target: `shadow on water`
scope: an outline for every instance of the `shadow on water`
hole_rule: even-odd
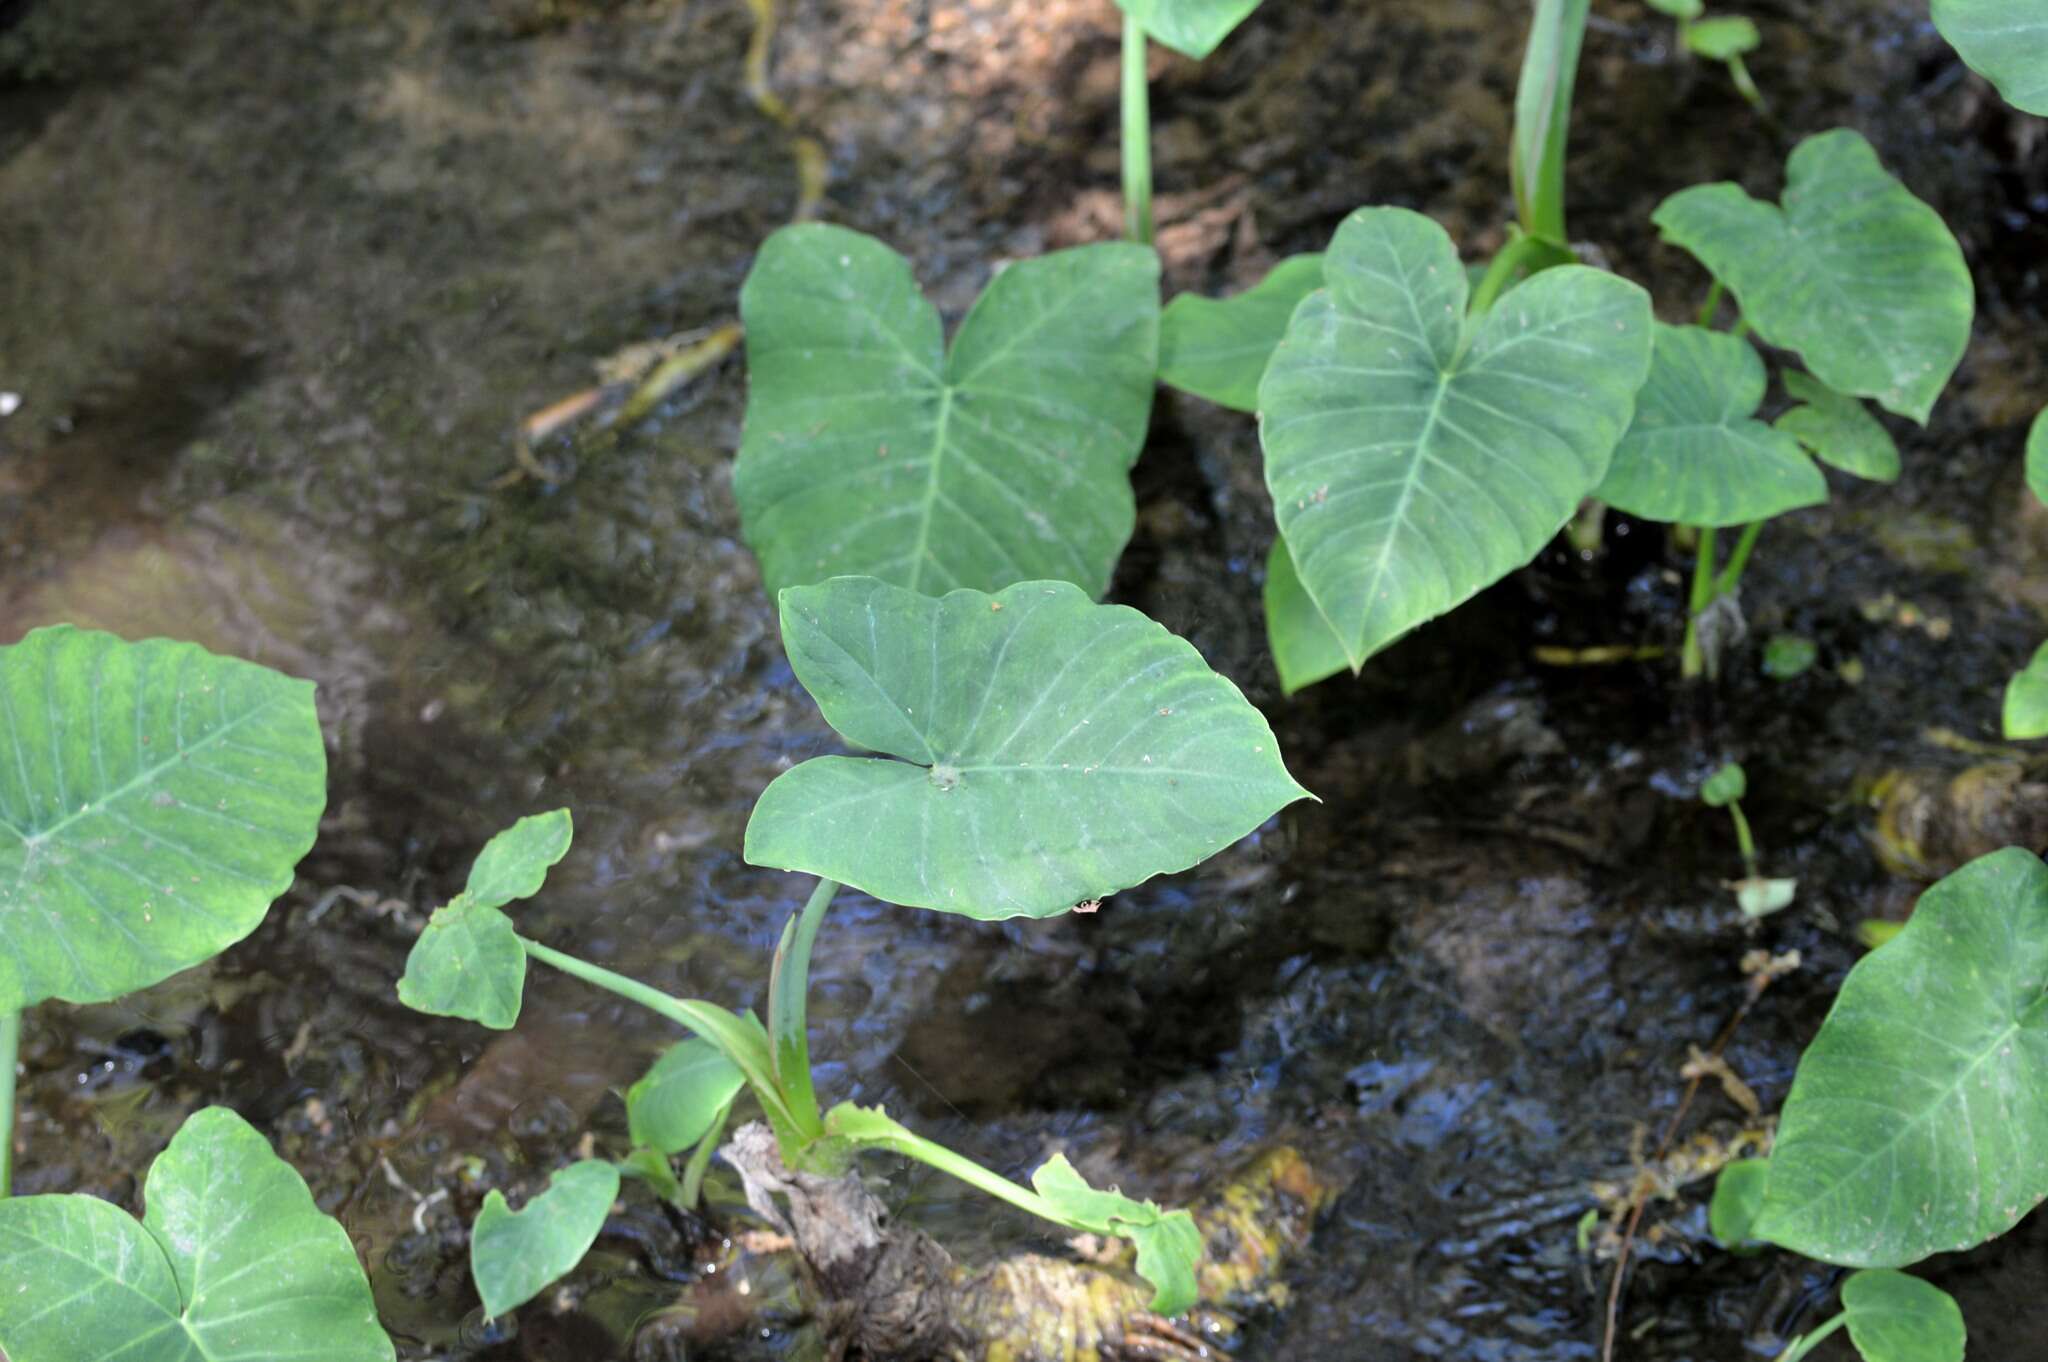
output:
[[[133,1201],[138,1170],[193,1107],[227,1101],[268,1129],[358,1241],[406,1357],[601,1358],[696,1270],[690,1234],[633,1201],[553,1311],[487,1329],[466,1280],[464,1226],[491,1185],[532,1186],[583,1141],[623,1149],[622,1087],[672,1036],[561,981],[535,979],[522,1028],[502,1036],[405,1013],[392,992],[410,939],[491,831],[524,811],[573,805],[578,842],[526,929],[670,989],[758,1007],[774,936],[807,887],[738,859],[751,799],[785,766],[832,745],[786,665],[727,491],[744,385],[728,367],[611,444],[543,449],[562,481],[492,490],[520,418],[590,381],[590,364],[624,345],[726,319],[756,242],[789,215],[795,184],[782,141],[740,90],[741,4],[214,0],[157,42],[114,0],[11,0],[0,35],[0,387],[26,399],[0,426],[0,638],[52,619],[195,638],[317,679],[335,776],[323,837],[263,930],[217,962],[113,1007],[39,1009],[28,1026],[21,1191],[88,1189]],[[1299,1142],[1344,1185],[1285,1313],[1249,1337],[1247,1356],[1558,1362],[1596,1355],[1607,1266],[1578,1251],[1575,1227],[1677,1104],[1688,1046],[1710,1044],[1741,993],[1744,951],[1800,949],[1808,967],[1764,996],[1728,1053],[1770,1109],[1850,961],[1855,921],[1904,915],[1920,885],[1874,855],[1869,790],[1895,768],[1932,789],[1973,760],[1924,730],[1990,736],[1998,686],[2041,634],[2048,524],[2020,508],[2017,430],[2043,393],[2039,259],[2048,225],[2039,122],[2010,115],[1947,56],[1912,3],[1754,4],[1767,44],[1752,66],[1788,129],[1853,124],[1957,227],[1980,282],[1980,334],[1931,428],[1900,431],[1908,476],[1773,524],[1744,593],[1751,631],[1813,637],[1821,664],[1790,683],[1763,680],[1747,652],[1711,696],[1682,694],[1664,667],[1536,668],[1531,647],[1675,641],[1681,590],[1662,530],[1615,517],[1590,561],[1559,551],[1343,680],[1282,702],[1262,654],[1256,574],[1272,534],[1250,422],[1163,395],[1138,481],[1141,521],[1115,592],[1186,635],[1272,715],[1297,774],[1320,795],[1200,870],[1125,893],[1094,917],[989,927],[845,900],[819,943],[813,1013],[826,1092],[896,1106],[962,1150],[1015,1174],[1062,1145],[1093,1173],[1169,1199],[1271,1138]],[[1498,244],[1521,6],[1470,0],[1322,0],[1268,7],[1209,64],[1166,63],[1154,94],[1167,268],[1174,287],[1239,287],[1368,200],[1429,210],[1476,256]],[[830,217],[888,236],[956,316],[998,259],[1114,232],[1115,13],[1097,1],[799,4],[786,13],[776,80],[831,153]],[[1649,231],[1648,208],[1683,184],[1728,176],[1773,191],[1785,143],[1637,6],[1615,5],[1589,36],[1574,146],[1574,230],[1676,309],[1703,281]],[[1827,1279],[1782,1257],[1730,1258],[1705,1239],[1703,1181],[1652,1205],[1622,1320],[1631,1362],[1732,1362],[1815,1320]],[[1725,756],[1748,764],[1766,860],[1802,881],[1799,907],[1746,933],[1722,888],[1736,852],[1691,792]],[[1936,1266],[1991,1358],[2038,1336],[2042,1230]],[[938,1178],[877,1165],[901,1211],[967,1251],[1046,1240]],[[1685,1137],[1736,1138],[1745,1113],[1709,1090]],[[750,1356],[791,1355],[790,1319],[770,1312]],[[1951,820],[1947,864],[1989,837],[1984,821]],[[2008,809],[2001,836],[2048,838]]]

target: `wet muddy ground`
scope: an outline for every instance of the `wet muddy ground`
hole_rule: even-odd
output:
[[[786,138],[742,89],[750,15],[736,0],[197,0],[0,0],[0,387],[25,399],[0,425],[0,640],[50,620],[191,638],[317,679],[335,774],[323,836],[262,931],[217,962],[115,1006],[31,1014],[17,1190],[135,1195],[139,1170],[191,1109],[226,1101],[270,1132],[356,1239],[407,1358],[626,1357],[637,1325],[697,1273],[690,1236],[635,1202],[567,1290],[487,1328],[465,1279],[463,1228],[487,1186],[533,1187],[582,1143],[623,1151],[622,1087],[672,1035],[561,980],[536,980],[521,1029],[502,1037],[404,1012],[392,989],[413,934],[489,833],[522,812],[573,805],[577,847],[522,923],[532,934],[680,993],[758,1006],[774,937],[809,886],[739,860],[745,813],[773,774],[832,742],[787,667],[728,493],[744,377],[728,364],[614,439],[542,446],[557,483],[499,486],[521,418],[592,381],[592,364],[627,345],[728,320],[754,247],[797,203]],[[1199,870],[1124,893],[1094,917],[992,927],[842,898],[817,945],[814,1049],[827,1095],[883,1102],[992,1166],[1020,1174],[1055,1147],[1125,1189],[1178,1200],[1267,1140],[1298,1142],[1343,1186],[1284,1312],[1248,1333],[1246,1357],[1548,1362],[1597,1356],[1609,1264],[1580,1253],[1574,1227],[1679,1102],[1688,1046],[1709,1046],[1742,996],[1745,950],[1801,950],[1807,967],[1767,992],[1727,1052],[1770,1109],[1850,962],[1858,920],[1905,915],[1922,884],[1979,849],[2048,840],[2029,760],[1992,754],[2001,684],[2048,628],[2048,519],[2021,492],[2021,426],[2048,394],[2040,261],[2048,244],[2045,125],[2005,111],[1905,0],[1750,3],[1766,42],[1751,64],[1777,122],[1760,119],[1637,3],[1601,4],[1587,40],[1570,166],[1572,231],[1681,315],[1704,278],[1648,228],[1650,207],[1685,184],[1726,177],[1773,194],[1791,137],[1846,123],[1952,224],[1977,274],[1975,344],[1927,431],[1899,425],[1906,477],[1773,522],[1743,591],[1750,634],[1714,690],[1686,693],[1667,664],[1543,668],[1534,647],[1676,641],[1683,554],[1619,516],[1589,559],[1560,550],[1344,679],[1283,702],[1264,656],[1256,575],[1272,533],[1250,421],[1164,394],[1138,480],[1140,524],[1114,593],[1188,636],[1271,715],[1298,777],[1321,796]],[[1274,0],[1207,65],[1158,59],[1153,109],[1169,287],[1237,288],[1368,201],[1427,210],[1482,257],[1508,220],[1504,145],[1526,7],[1508,0]],[[775,43],[775,85],[828,157],[825,216],[889,239],[955,316],[998,260],[1115,234],[1116,21],[1109,0],[798,0]],[[1733,1259],[1705,1241],[1703,1182],[1651,1207],[1621,1318],[1622,1358],[1733,1362],[1818,1319],[1828,1277],[1789,1258]],[[1963,1301],[1978,1358],[2021,1357],[2043,1327],[2043,1234],[2031,1229],[1930,1270]],[[1801,878],[1800,903],[1752,933],[1720,884],[1740,867],[1727,825],[1695,802],[1698,779],[1728,756],[1745,761],[1767,869]],[[892,1204],[966,1254],[1046,1239],[933,1175],[877,1165]],[[748,1265],[767,1307],[723,1356],[801,1356],[784,1268]],[[1815,639],[1819,665],[1789,683],[1761,676],[1755,640],[1782,631]],[[1710,1088],[1684,1131],[1726,1141],[1744,1116]]]

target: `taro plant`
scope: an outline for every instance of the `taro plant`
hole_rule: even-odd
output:
[[[1741,15],[1706,16],[1703,0],[1647,0],[1652,8],[1676,19],[1679,42],[1687,51],[1703,59],[1722,62],[1738,92],[1755,108],[1762,111],[1766,105],[1742,58],[1760,45],[1761,38],[1753,20]]]
[[[1752,919],[1766,916],[1790,905],[1796,893],[1797,879],[1764,877],[1760,872],[1758,854],[1750,824],[1739,802],[1747,794],[1746,773],[1740,763],[1728,762],[1703,781],[1700,794],[1702,802],[1709,806],[1728,810],[1744,865],[1744,878],[1728,883],[1743,913]]]
[[[0,654],[0,806],[0,1199],[0,1349],[15,1362],[69,1362],[82,1358],[266,1359],[298,1355],[368,1362],[393,1356],[347,1233],[316,1209],[303,1180],[234,1112],[212,1107],[189,1118],[150,1171],[142,1220],[85,1194],[9,1197],[14,1078],[22,1010],[52,997],[77,1004],[111,1001],[207,960],[255,929],[314,839],[325,802],[325,754],[310,683],[167,639],[128,643],[109,634],[61,626],[37,630]]]
[[[1053,916],[1208,857],[1306,793],[1288,776],[1266,721],[1186,643],[1127,607],[1096,604],[1070,582],[1026,581],[992,594],[965,588],[934,598],[869,577],[841,577],[779,593],[783,640],[796,674],[842,739],[869,754],[812,758],[776,778],[757,802],[745,836],[748,861],[819,877],[804,909],[788,922],[769,970],[766,1021],[703,1001],[677,998],[519,935],[503,907],[534,892],[570,843],[567,810],[525,819],[486,846],[463,893],[435,914],[408,962],[399,996],[413,1008],[505,1028],[516,1022],[527,961],[538,961],[641,1004],[692,1033],[629,1092],[629,1124],[638,1150],[623,1166],[672,1193],[667,1156],[695,1143],[701,1161],[742,1088],[759,1104],[789,1169],[835,1175],[861,1150],[882,1149],[923,1162],[1057,1226],[1129,1240],[1159,1314],[1177,1314],[1193,1304],[1200,1237],[1187,1214],[1090,1187],[1057,1155],[1022,1186],[926,1139],[877,1108],[820,1105],[811,1074],[804,993],[814,940],[835,893],[846,884],[888,902],[989,919]],[[620,1167],[589,1159],[557,1173],[550,1188],[516,1213],[495,1193],[480,1213],[472,1243],[472,1270],[489,1313],[510,1311],[574,1264],[597,1236],[619,1184]]]

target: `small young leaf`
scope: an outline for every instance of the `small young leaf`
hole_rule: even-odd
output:
[[[1703,0],[1646,0],[1651,8],[1669,16],[1683,20],[1696,20],[1704,13]]]
[[[1700,796],[1703,802],[1712,807],[1723,807],[1746,796],[1746,775],[1739,763],[1729,762],[1708,777],[1701,787]]]
[[[475,905],[465,893],[435,912],[409,954],[405,971],[398,985],[398,997],[408,1007],[427,1014],[464,1018],[501,1031],[515,1026],[522,1003],[527,956],[510,919],[500,909]]]
[[[988,919],[1050,916],[1161,874],[1191,867],[1247,834],[1284,805],[1309,795],[1287,775],[1270,727],[1229,681],[1210,670],[1191,646],[1128,607],[1096,604],[1065,582],[1024,582],[994,595],[960,589],[939,600],[868,578],[840,578],[781,593],[782,638],[796,674],[840,736],[880,757],[816,757],[777,777],[758,801],[746,830],[746,860],[848,883],[883,900]]]
[[[310,684],[245,661],[214,656],[195,645],[159,639],[130,643],[105,633],[58,626],[32,632],[0,651],[0,781],[0,1012],[11,1012],[53,997],[80,1004],[111,1000],[211,958],[255,929],[313,841],[326,798],[325,751]]]
[[[272,1151],[266,1139],[230,1110],[204,1108],[186,1121],[147,1175],[145,1217],[139,1223],[105,1201],[82,1195],[43,1195],[0,1200],[0,1348],[19,1362],[67,1362],[71,1359],[172,1358],[201,1362],[265,1362],[288,1357],[320,1358],[325,1362],[391,1362],[395,1350],[378,1321],[371,1293],[346,1230],[318,1210],[302,1178]]]
[[[744,1084],[744,1075],[716,1046],[698,1037],[675,1043],[626,1094],[630,1135],[635,1145],[650,1147],[670,1156],[691,1147],[701,1140]]]
[[[1276,538],[1268,557],[1267,576],[1263,594],[1269,642],[1284,693],[1289,695],[1349,668],[1349,662],[1335,633],[1300,583],[1285,540]]]
[[[1056,1154],[1033,1174],[1033,1185],[1039,1194],[1055,1204],[1074,1226],[1098,1233],[1128,1238],[1137,1248],[1137,1271],[1156,1290],[1150,1309],[1168,1318],[1187,1312],[1197,1300],[1195,1269],[1204,1251],[1203,1241],[1190,1213],[1184,1210],[1165,1212],[1156,1203],[1135,1201],[1113,1191],[1103,1192],[1090,1187],[1062,1154]]]
[[[1735,882],[1734,888],[1739,909],[1749,918],[1760,918],[1782,910],[1790,905],[1795,899],[1798,881],[1794,878],[1774,878],[1752,877]]]
[[[2005,100],[2021,110],[2038,115],[2048,115],[2048,17],[2037,0],[1932,0],[1931,16],[1937,29],[1969,66],[1994,84]]]
[[[1683,27],[1683,37],[1687,47],[1697,55],[1710,60],[1726,61],[1754,50],[1760,45],[1760,35],[1753,21],[1743,16],[1719,16],[1688,23]]]
[[[751,383],[743,437],[732,480],[745,534],[771,591],[845,574],[870,574],[910,589],[934,593],[961,586],[993,590],[1021,580],[1058,577],[1100,596],[1134,525],[1134,504],[1128,476],[1144,442],[1157,383],[1159,262],[1152,249],[1122,242],[1088,245],[1018,262],[998,273],[962,323],[947,354],[937,310],[920,295],[907,260],[875,239],[825,223],[779,229],[763,245],[740,295]]]
[[[1450,609],[1536,556],[1603,477],[1650,365],[1651,317],[1647,295],[1633,283],[1580,265],[1545,270],[1468,323],[1466,277],[1449,236],[1433,220],[1400,208],[1367,208],[1346,218],[1323,261],[1327,286],[1301,303],[1261,382],[1259,405],[1267,482],[1300,582],[1332,628],[1353,668],[1415,626]]]
[[[586,1159],[555,1172],[547,1189],[516,1212],[510,1210],[501,1191],[489,1191],[472,1229],[471,1256],[472,1273],[488,1316],[498,1317],[518,1307],[575,1267],[599,1235],[619,1190],[620,1174],[614,1164]]]
[[[1774,422],[1776,429],[1794,437],[1822,462],[1857,477],[1884,482],[1895,481],[1900,472],[1900,456],[1890,433],[1857,399],[1837,392],[1801,370],[1786,370],[1782,379],[1789,394],[1804,404],[1788,409]]]
[[[1799,351],[1810,371],[1837,391],[1865,397],[1923,424],[1968,343],[1974,304],[1973,284],[1960,248],[1939,216],[1884,170],[1871,146],[1854,131],[1839,129],[1802,140],[1788,160],[1782,207],[1752,198],[1733,182],[1695,186],[1668,197],[1652,216],[1666,239],[1692,252],[1738,299],[1744,316],[1767,343]]]
[[[1220,301],[1187,292],[1175,297],[1162,313],[1160,336],[1160,381],[1240,412],[1256,412],[1260,379],[1299,302],[1323,284],[1322,256],[1318,253],[1294,256],[1280,262],[1255,287]]]
[[[1964,1362],[1967,1331],[1961,1310],[1952,1297],[1926,1281],[1900,1272],[1880,1269],[1854,1272],[1843,1283],[1841,1294],[1849,1335],[1865,1362]]]
[[[1206,58],[1237,26],[1257,8],[1260,0],[1117,0],[1119,7],[1136,20],[1153,39],[1197,61]]]
[[[2028,487],[2037,500],[2048,505],[2048,408],[2044,408],[2031,423],[2025,451],[2025,476]]]
[[[1899,936],[1852,967],[1820,1031],[1802,1057],[1782,1114],[1756,1234],[1810,1257],[1847,1266],[1900,1267],[1937,1252],[1962,1251],[2008,1230],[2048,1194],[2048,866],[2030,852],[2010,847],[1973,861],[1926,891]]]
[[[1698,327],[1658,324],[1649,376],[1636,398],[1634,416],[1595,495],[1619,509],[1647,519],[1711,527],[1740,525],[1827,500],[1824,476],[1792,437],[1752,418],[1768,384],[1764,366],[1754,347],[1739,337]]]
[[[2043,643],[2035,652],[2026,666],[2011,678],[2005,692],[2003,710],[2003,736],[2010,740],[2027,740],[2048,736],[2048,643]]]
[[[472,868],[463,896],[474,906],[495,909],[513,901],[530,897],[541,889],[548,870],[563,858],[571,844],[572,830],[571,812],[565,808],[521,818],[513,826],[494,835],[480,852]]]
[[[1788,680],[1798,677],[1811,669],[1818,657],[1818,647],[1812,639],[1800,635],[1780,634],[1771,637],[1765,644],[1761,668],[1764,675],[1777,680]]]
[[[1729,1163],[1719,1173],[1709,1207],[1709,1230],[1723,1248],[1736,1253],[1754,1252],[1759,1242],[1753,1232],[1755,1220],[1761,1208],[1767,1165],[1764,1159],[1744,1159]]]

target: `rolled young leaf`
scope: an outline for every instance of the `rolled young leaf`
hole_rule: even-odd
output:
[[[193,644],[157,639],[131,644],[107,633],[58,626],[33,631],[17,644],[0,648],[0,754],[0,851],[0,1013],[55,997],[78,1004],[111,1000],[208,959],[255,930],[314,840],[326,797],[325,751],[310,684],[245,661],[214,656]]]
[[[1026,582],[992,595],[962,589],[937,600],[869,578],[842,578],[781,593],[782,635],[795,672],[839,735],[879,757],[817,757],[779,776],[762,795],[748,823],[744,853],[750,862],[820,875],[896,903],[987,918],[1044,917],[1204,860],[1307,792],[1289,778],[1265,719],[1188,644],[1128,607],[1094,604],[1071,583]]]
[[[1923,424],[1968,343],[1974,304],[1973,284],[1958,243],[1937,214],[1885,171],[1870,144],[1854,131],[1839,129],[1804,139],[1789,156],[1782,206],[1755,199],[1738,185],[1726,182],[1692,187],[1667,198],[1652,216],[1665,238],[1691,252],[1737,297],[1744,317],[1769,344],[1798,351],[1813,374],[1838,392],[1865,397]]]
[[[1158,259],[1150,248],[1120,242],[1085,246],[1015,263],[997,275],[963,321],[948,354],[937,310],[920,294],[907,261],[877,240],[833,225],[802,224],[781,229],[765,242],[740,294],[751,383],[744,434],[733,477],[744,532],[771,591],[850,573],[869,574],[914,590],[995,589],[1023,580],[1057,577],[1101,595],[1135,522],[1128,474],[1142,447],[1154,395],[1158,353]]]
[[[268,1141],[233,1112],[216,1106],[189,1117],[148,1173],[142,1222],[97,1197],[49,1194],[0,1200],[0,1347],[15,1362],[74,1362],[79,1359],[146,1358],[175,1362],[265,1362],[316,1358],[324,1362],[391,1362],[395,1349],[378,1322],[370,1289],[346,1230],[318,1210],[300,1175],[272,1151]]]
[[[1119,7],[1137,21],[1151,38],[1197,61],[1206,58],[1246,18],[1257,8],[1260,0],[1117,0]]]
[[[1267,482],[1300,581],[1355,668],[1411,628],[1454,607],[1534,557],[1603,478],[1650,365],[1651,319],[1648,296],[1635,284],[1581,265],[1547,269],[1468,322],[1466,276],[1448,234],[1427,217],[1399,208],[1367,208],[1348,217],[1323,259],[1327,286],[1300,304],[1260,386],[1260,413]]]
[[[1162,314],[1160,336],[1160,382],[1248,414],[1257,410],[1259,382],[1299,302],[1323,284],[1321,253],[1293,256],[1278,263],[1256,286],[1228,298],[1214,299],[1184,292],[1173,299]]]
[[[1713,527],[1740,525],[1827,500],[1828,490],[1823,475],[1792,436],[1753,418],[1768,383],[1764,366],[1754,347],[1743,338],[1698,327],[1658,324],[1649,377],[1637,397],[1633,419],[1595,496],[1626,512],[1658,521]]]
[[[2028,851],[2010,847],[1973,861],[1924,892],[1903,931],[1852,968],[1819,1032],[1802,1057],[1782,1114],[1755,1233],[1810,1257],[1847,1266],[1899,1267],[1938,1252],[1961,1251],[2003,1233],[2048,1195],[2048,882],[2048,866]]]
[[[2048,12],[2035,0],[1932,0],[1931,16],[1937,29],[1970,67],[1992,82],[2006,101],[2029,113],[2048,116]]]

